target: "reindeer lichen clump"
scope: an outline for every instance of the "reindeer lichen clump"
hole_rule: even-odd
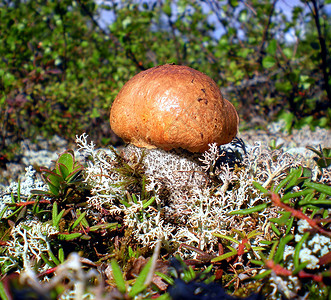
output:
[[[142,168],[144,176],[140,178],[144,183],[135,183],[143,188],[136,196],[137,203],[133,203],[129,206],[124,204],[128,189],[136,189],[125,184],[127,180],[119,166],[119,158],[111,151],[95,151],[93,143],[88,145],[86,135],[81,135],[77,140],[79,150],[86,157],[90,157],[86,171],[86,181],[93,186],[91,191],[92,195],[88,201],[89,205],[102,211],[104,209],[113,214],[124,214],[124,222],[132,231],[132,236],[141,242],[143,246],[150,247],[159,239],[177,244],[182,243],[210,250],[217,244],[217,239],[212,234],[218,232],[225,234],[233,227],[238,226],[242,227],[238,216],[229,216],[230,211],[253,207],[264,202],[266,198],[251,184],[256,181],[265,186],[272,184],[278,184],[286,175],[286,171],[298,166],[302,160],[280,150],[271,151],[263,150],[259,144],[243,150],[244,146],[234,142],[230,147],[211,145],[209,150],[199,157],[182,152],[174,151],[167,152],[159,149],[144,150],[131,145],[123,151],[122,159],[127,167],[131,168],[131,176],[136,176],[135,169]],[[266,226],[268,217],[277,215],[272,208],[261,213],[259,220],[261,228]],[[147,195],[155,198],[155,206],[144,207],[143,202]]]

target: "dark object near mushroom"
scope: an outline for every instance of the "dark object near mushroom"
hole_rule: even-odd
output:
[[[186,282],[180,278],[176,278],[173,285],[170,285],[167,290],[173,300],[238,300],[242,299],[249,300],[262,300],[266,299],[261,295],[257,293],[245,298],[234,297],[226,293],[223,287],[219,284],[213,282],[208,284],[205,283],[198,277],[193,280]],[[181,273],[185,267],[180,261],[176,259],[171,259],[171,266],[176,270],[177,274]]]

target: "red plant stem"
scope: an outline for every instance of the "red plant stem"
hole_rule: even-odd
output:
[[[320,233],[329,237],[331,237],[331,232],[326,230],[319,226],[317,222],[315,220],[311,219],[300,211],[301,210],[297,210],[283,203],[280,198],[278,194],[275,193],[271,193],[271,199],[274,204],[279,207],[280,207],[289,212],[291,212],[291,215],[297,218],[305,220],[311,227],[315,229]]]
[[[55,267],[51,268],[39,274],[38,277],[43,277],[43,276],[51,274],[55,272],[57,268],[58,267]]]
[[[237,252],[238,251],[237,255],[240,256],[244,254],[245,252],[247,242],[248,244],[248,239],[246,238],[244,238],[241,242],[238,247],[238,248]]]
[[[49,204],[52,202],[48,200],[41,200],[39,201],[31,201],[21,202],[13,204],[11,205],[15,205],[17,207],[24,206],[33,205],[37,202],[42,204],[44,203]]]
[[[298,277],[301,278],[310,278],[315,281],[318,282],[323,282],[323,276],[321,275],[310,274],[305,272],[302,270],[300,272],[299,270]]]
[[[268,268],[273,270],[274,271],[276,275],[285,276],[291,276],[292,274],[292,272],[284,268],[280,265],[279,264],[275,264],[274,261],[270,260],[267,260],[265,264]]]
[[[274,261],[270,260],[267,260],[265,264],[268,268],[273,270],[276,275],[281,276],[292,276],[293,274],[293,272],[288,270],[284,268],[280,265],[279,264],[275,264]],[[317,282],[323,282],[323,276],[321,275],[311,274],[301,270],[299,272],[297,276],[300,278],[309,278]]]

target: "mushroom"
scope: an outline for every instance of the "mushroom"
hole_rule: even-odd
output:
[[[202,152],[208,149],[208,144],[213,143],[220,145],[231,142],[237,133],[239,120],[238,115],[233,105],[223,97],[216,83],[208,76],[194,69],[184,66],[168,64],[158,66],[139,73],[129,80],[122,88],[115,99],[111,108],[110,117],[110,124],[113,131],[126,142],[138,147],[153,148],[160,148],[166,150],[177,148],[185,149],[191,152]]]

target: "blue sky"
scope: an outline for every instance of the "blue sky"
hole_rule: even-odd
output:
[[[290,21],[293,7],[298,6],[298,5],[304,7],[308,12],[309,8],[299,0],[279,0],[276,4],[276,10],[281,11]],[[101,17],[99,21],[100,25],[105,29],[114,19],[114,15],[112,11],[103,10],[101,13]],[[209,21],[215,25],[215,30],[213,35],[217,40],[221,37],[224,32],[223,28],[219,24],[215,15],[209,15]],[[286,35],[286,40],[290,42],[295,41],[296,38],[294,32],[292,32]],[[329,5],[325,5],[325,9],[328,15],[331,15],[331,4],[327,4]],[[203,9],[206,13],[210,11],[208,5],[202,2]],[[125,3],[125,0],[119,0],[115,2],[121,3]],[[173,8],[173,11],[176,11],[176,7],[174,3]],[[102,0],[96,0],[97,3],[102,3]],[[210,0],[210,2],[217,1],[219,0]],[[138,3],[142,3],[142,1],[135,1]],[[148,2],[147,0],[143,2]],[[175,3],[177,1],[172,1]]]

